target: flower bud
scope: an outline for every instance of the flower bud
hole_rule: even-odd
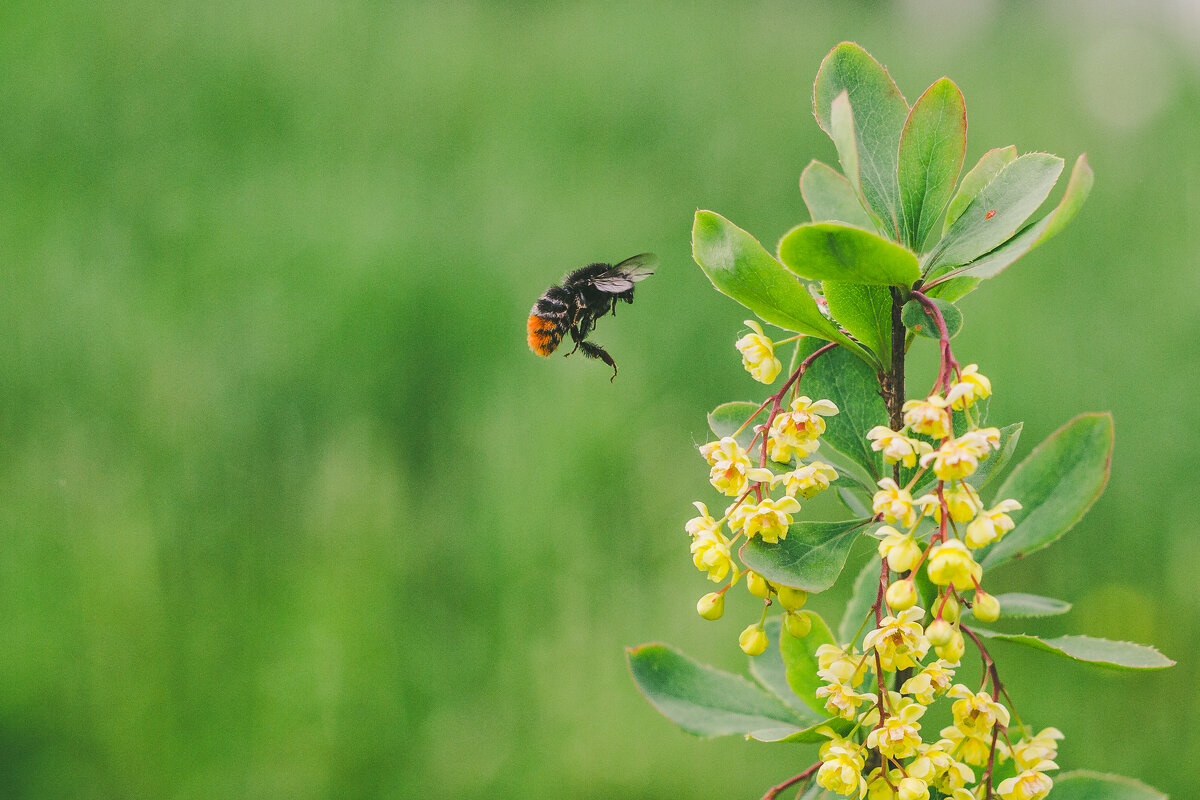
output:
[[[935,647],[935,652],[938,657],[948,662],[955,663],[960,662],[965,652],[965,643],[961,632],[952,629],[952,638],[944,645],[939,647]]]
[[[765,578],[756,572],[750,571],[747,575],[747,587],[750,593],[755,596],[766,600],[769,596],[770,585]]]
[[[776,590],[779,601],[783,608],[789,611],[796,611],[804,606],[808,597],[808,592],[801,589],[781,585],[776,587]]]
[[[703,596],[697,603],[697,612],[703,618],[709,620],[715,620],[719,619],[723,616],[724,608],[724,593],[712,592]]]
[[[980,589],[975,592],[972,612],[975,618],[982,622],[990,623],[999,618],[1001,607],[997,598]]]
[[[917,595],[913,580],[903,579],[893,582],[886,591],[885,599],[889,607],[895,611],[902,611],[915,606],[917,599]]]
[[[788,634],[795,638],[802,638],[808,635],[812,628],[812,622],[810,617],[806,614],[799,613],[795,611],[789,611],[784,616],[783,625]]]
[[[763,629],[757,623],[749,626],[739,635],[739,646],[747,655],[756,656],[764,652],[768,644],[768,638]]]
[[[928,800],[930,795],[929,790],[925,781],[912,777],[904,777],[900,781],[897,787],[897,792],[895,796],[900,800]]]
[[[926,628],[926,636],[934,647],[940,647],[944,646],[952,639],[955,632],[953,625],[942,617],[941,619],[936,619]]]
[[[959,621],[961,614],[961,610],[960,605],[954,595],[950,595],[943,605],[940,599],[934,601],[933,608],[936,613],[940,608],[941,617],[950,622],[955,622]]]

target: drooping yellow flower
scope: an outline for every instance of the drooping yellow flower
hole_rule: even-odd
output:
[[[884,537],[878,546],[879,554],[887,558],[890,570],[900,572],[911,570],[921,558],[922,548],[910,533],[901,533],[893,527],[884,525],[880,527],[875,533]]]
[[[737,340],[735,346],[740,351],[745,369],[759,382],[769,384],[775,380],[782,368],[782,364],[775,356],[773,341],[765,335],[760,325],[752,320],[746,320],[745,324],[753,331]]]
[[[824,644],[818,647],[815,654],[818,660],[818,668],[817,675],[826,681],[846,684],[852,687],[857,686],[862,680],[867,670],[866,660],[862,654],[856,653],[848,647],[844,648],[830,644]]]
[[[826,684],[815,691],[815,696],[819,699],[824,699],[824,707],[831,713],[851,721],[857,712],[858,707],[865,701],[873,698],[872,694],[856,692],[852,687],[842,683],[832,682]]]
[[[991,395],[991,387],[990,380],[978,372],[978,365],[971,364],[962,369],[959,382],[953,385],[947,395],[947,399],[954,409],[959,410],[972,406],[978,401]]]
[[[953,489],[942,490],[949,512],[950,519],[957,523],[970,522],[983,507],[976,491],[970,484],[961,481],[956,483]],[[921,508],[924,513],[931,514],[935,522],[941,522],[941,503],[936,494],[930,493],[916,499],[914,503]]]
[[[865,759],[860,750],[835,746],[831,748],[817,772],[817,783],[824,788],[837,794],[848,796],[856,794],[861,798],[866,793],[866,782],[862,775]]]
[[[700,447],[700,451],[711,467],[710,481],[717,490],[728,496],[735,496],[744,492],[751,477],[757,475],[757,480],[763,480],[761,472],[766,472],[766,480],[771,480],[769,471],[755,472],[746,453],[732,437],[725,437],[718,441],[708,443]]]
[[[969,765],[977,767],[984,767],[988,762],[991,752],[991,733],[984,735],[964,731],[956,726],[949,726],[940,730],[940,735],[949,742],[947,749],[954,753],[959,760]],[[999,764],[1008,758],[1009,751],[1007,745],[1003,742],[1003,737],[998,737],[996,745],[995,763]]]
[[[690,548],[696,568],[707,573],[707,577],[714,582],[722,582],[732,567],[729,545],[729,541],[718,531],[706,531],[697,535]]]
[[[1043,800],[1050,792],[1053,786],[1053,782],[1050,777],[1044,774],[1044,770],[1051,769],[1057,769],[1057,765],[1050,761],[1043,761],[1034,769],[1028,769],[1013,777],[1000,782],[996,790],[1002,800]]]
[[[921,467],[931,467],[938,478],[944,481],[960,480],[974,473],[978,467],[980,457],[975,446],[970,442],[964,442],[963,438],[946,440],[938,449],[920,456]]]
[[[1006,532],[1012,530],[1015,524],[1008,512],[1020,509],[1022,504],[1013,499],[1005,499],[989,510],[983,512],[967,526],[966,533],[964,539],[967,546],[974,549],[982,547],[994,541],[1000,540]]]
[[[866,743],[869,748],[877,749],[884,755],[894,759],[903,759],[913,755],[921,742],[919,718],[925,713],[926,708],[919,704],[911,704],[894,714],[887,717],[882,724],[872,730],[867,736]]]
[[[966,545],[956,539],[950,539],[937,545],[931,550],[926,568],[928,576],[932,582],[939,586],[952,585],[955,590],[961,591],[973,588],[982,575],[982,568],[975,561]]]
[[[878,655],[883,668],[890,671],[915,667],[931,646],[920,623],[925,611],[918,607],[910,607],[896,616],[884,616],[878,628],[871,631],[865,636],[863,644],[864,650],[874,649]]]
[[[891,523],[899,523],[907,527],[914,525],[917,519],[917,515],[910,492],[899,486],[892,478],[885,478],[878,481],[878,485],[881,490],[873,495],[872,509],[874,513],[883,515],[885,521]]]
[[[815,461],[777,477],[777,482],[782,482],[785,488],[785,492],[789,497],[798,494],[802,497],[809,498],[828,488],[831,482],[837,479],[838,475],[835,469],[825,463]]]
[[[907,767],[908,774],[933,785],[944,794],[950,794],[956,789],[974,782],[975,776],[970,767],[954,758],[952,754],[953,745],[949,740],[943,739],[933,744],[923,744],[918,746],[918,754]]]
[[[694,538],[706,532],[719,532],[721,523],[710,515],[705,504],[696,500],[693,504],[700,512],[700,516],[690,519],[685,525],[685,531]]]
[[[885,426],[880,425],[873,428],[867,433],[867,439],[872,441],[871,449],[882,453],[885,461],[890,464],[900,463],[907,468],[915,467],[918,457],[933,449],[929,443],[913,438],[908,437]]]
[[[1063,733],[1056,728],[1050,727],[1044,729],[1035,735],[1027,735],[1012,745],[1012,757],[1020,770],[1034,769],[1040,761],[1052,761],[1057,757],[1058,741],[1064,738]]]
[[[957,439],[961,444],[974,452],[979,461],[987,459],[991,452],[1000,448],[1000,430],[995,427],[970,429]]]
[[[731,513],[729,523],[732,530],[743,530],[748,540],[758,534],[766,543],[776,543],[779,539],[786,538],[788,528],[793,522],[792,514],[799,511],[801,506],[793,497],[785,496],[778,499],[764,498],[760,503],[744,502]]]
[[[901,692],[911,696],[918,702],[924,705],[928,705],[933,702],[935,698],[945,694],[950,687],[953,679],[955,664],[939,659],[926,666],[907,680],[901,687]]]
[[[990,735],[992,728],[998,723],[1007,728],[1010,718],[1007,708],[995,701],[989,693],[984,691],[973,693],[964,684],[956,684],[946,693],[951,697],[959,698],[952,706],[955,726],[966,733],[984,736]]]
[[[950,436],[952,428],[947,400],[936,394],[924,400],[908,400],[902,407],[906,427],[915,432],[929,436],[936,439],[940,439]]]

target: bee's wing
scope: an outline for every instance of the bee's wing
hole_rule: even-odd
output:
[[[651,253],[643,253],[625,260],[592,279],[591,284],[598,289],[607,293],[619,293],[633,288],[634,284],[653,274],[658,262],[657,256]]]

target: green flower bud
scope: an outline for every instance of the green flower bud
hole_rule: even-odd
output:
[[[747,587],[750,593],[755,596],[766,600],[769,596],[770,585],[765,578],[756,572],[750,571],[747,576]]]
[[[902,611],[914,606],[917,601],[917,593],[913,581],[908,579],[902,579],[894,582],[886,589],[885,598],[888,606],[895,611]]]
[[[784,614],[783,623],[784,627],[788,634],[795,638],[802,638],[808,635],[812,628],[812,623],[811,619],[808,615],[794,611],[790,611]]]
[[[781,585],[776,587],[777,595],[780,603],[787,611],[794,611],[798,610],[804,606],[808,597],[808,592],[804,590]]]
[[[701,597],[697,604],[697,612],[703,618],[709,620],[715,620],[719,619],[723,616],[724,608],[724,593],[712,592]]]
[[[768,644],[768,638],[763,629],[756,623],[747,627],[739,636],[739,646],[748,656],[757,656],[764,652]]]
[[[975,618],[982,622],[989,623],[995,621],[999,617],[1001,608],[999,602],[996,597],[985,592],[980,588],[975,594],[972,612]]]
[[[935,646],[935,652],[938,657],[948,662],[955,663],[960,662],[965,652],[965,643],[961,632],[952,629],[952,637],[945,645],[939,646]]]
[[[926,636],[932,645],[939,647],[945,646],[952,639],[956,632],[952,624],[944,619],[936,619],[926,628]]]

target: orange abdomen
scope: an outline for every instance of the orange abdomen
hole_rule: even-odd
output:
[[[548,356],[556,349],[562,338],[562,332],[555,321],[533,314],[527,320],[528,342],[531,350],[541,356]]]

